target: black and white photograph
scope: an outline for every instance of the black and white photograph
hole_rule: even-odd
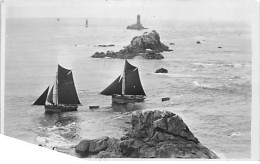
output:
[[[4,85],[4,100],[1,125],[5,136],[21,140],[33,145],[85,160],[106,158],[113,159],[139,159],[156,158],[188,160],[192,159],[209,160],[250,160],[252,156],[252,109],[253,91],[252,87],[253,39],[252,30],[256,1],[252,0],[5,0],[5,50],[4,71],[1,75],[1,85]],[[259,148],[259,139],[255,146]]]

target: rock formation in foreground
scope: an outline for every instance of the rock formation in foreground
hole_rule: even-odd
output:
[[[137,23],[132,25],[127,26],[127,29],[131,29],[138,30],[146,29],[148,28],[144,28],[141,23],[140,16],[141,15],[137,15]]]
[[[97,52],[91,57],[96,58],[102,58],[107,57],[112,58],[131,59],[137,56],[140,56],[146,59],[161,59],[165,58],[160,54],[160,52],[167,51],[171,51],[168,46],[167,46],[162,43],[161,43],[159,34],[154,30],[150,32],[145,32],[143,35],[134,37],[129,45],[125,47],[121,50],[117,52],[111,51],[107,51],[106,53],[102,52]]]
[[[192,133],[187,126],[179,116],[173,113],[166,111],[162,111],[157,110],[153,111],[134,112],[131,119],[132,129],[124,136],[120,139],[105,137],[94,140],[82,140],[76,147],[76,152],[81,155],[81,157],[110,158],[198,158],[213,159],[218,158],[216,154],[202,145],[198,140]]]

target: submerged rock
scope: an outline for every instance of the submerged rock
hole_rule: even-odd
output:
[[[157,69],[155,73],[168,73],[168,70],[163,68],[159,68],[161,69]]]
[[[145,32],[143,35],[134,37],[129,45],[117,52],[111,51],[107,51],[106,53],[102,52],[101,53],[97,52],[91,57],[96,58],[102,58],[106,57],[115,58],[127,59],[131,59],[137,56],[141,56],[146,59],[161,59],[165,58],[159,53],[162,52],[167,51],[171,51],[168,46],[167,46],[162,43],[161,43],[159,34],[154,30],[150,32]]]
[[[116,45],[112,44],[108,44],[110,45],[97,45],[100,47],[114,47]]]
[[[137,23],[132,25],[127,26],[127,29],[131,29],[138,30],[146,29],[148,28],[144,28],[141,23],[140,16],[141,15],[137,15]]]
[[[153,111],[134,112],[131,119],[132,129],[124,136],[120,140],[112,138],[105,137],[95,140],[84,140],[79,143],[76,147],[76,152],[82,155],[82,157],[86,157],[90,155],[97,158],[200,158],[213,159],[218,158],[216,154],[202,145],[189,129],[188,127],[179,116],[173,113],[166,111],[162,111],[157,110]]]

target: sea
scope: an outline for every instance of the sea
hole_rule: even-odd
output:
[[[25,18],[7,18],[6,23],[5,99],[5,135],[52,149],[69,150],[82,139],[94,139],[104,136],[119,138],[132,126],[129,124],[132,111],[153,110],[167,110],[179,115],[202,144],[213,151],[222,159],[250,159],[251,131],[251,53],[251,25],[247,22],[217,21],[218,20],[192,21],[147,19],[142,20],[142,25],[149,28],[139,31],[126,29],[126,26],[135,23],[134,19],[106,18],[88,18],[88,28],[85,24],[86,18]],[[98,58],[90,58],[95,52],[118,51],[129,44],[133,37],[139,35],[156,29],[160,36],[161,42],[174,51],[161,53],[165,58],[161,60],[149,60],[138,57],[127,61],[138,68],[142,85],[147,96],[144,102],[122,105],[112,104],[111,97],[98,94],[122,73],[124,65],[124,59]],[[78,111],[51,115],[45,114],[43,106],[31,106],[34,102],[43,92],[46,88],[54,84],[58,64],[65,68],[72,70],[75,84],[82,106],[79,106]],[[168,74],[154,73],[159,67],[168,69]],[[114,47],[99,47],[100,44],[114,44]],[[98,105],[99,109],[88,109],[92,105]],[[169,101],[160,101],[164,97],[170,97]]]

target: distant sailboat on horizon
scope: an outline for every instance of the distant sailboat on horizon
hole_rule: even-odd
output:
[[[86,19],[86,27],[88,27],[88,19]]]
[[[113,82],[99,94],[106,95],[111,95],[112,97],[112,102],[115,103],[120,103],[120,104],[136,102],[143,102],[146,97],[146,95],[143,89],[140,79],[139,75],[138,68],[132,65],[126,60],[125,59],[125,64],[123,74],[121,75]]]
[[[48,113],[55,113],[71,111],[77,111],[78,105],[81,105],[76,90],[73,78],[72,71],[64,68],[59,65],[58,64],[58,69],[57,73],[56,80],[51,89],[48,93],[49,87],[45,90],[39,98],[35,101],[33,105],[44,105],[45,107],[45,112]]]

